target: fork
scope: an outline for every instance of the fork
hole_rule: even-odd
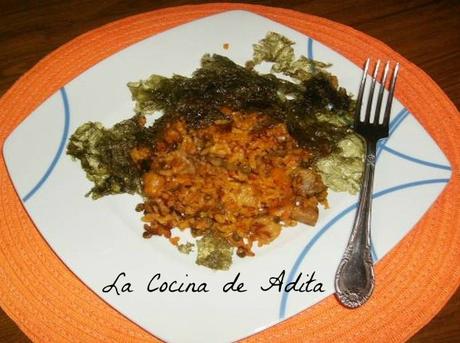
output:
[[[365,63],[357,98],[354,122],[354,131],[364,138],[366,149],[364,170],[357,211],[350,237],[344,254],[336,272],[335,281],[336,296],[341,303],[347,307],[354,308],[361,306],[371,297],[375,284],[375,280],[371,250],[371,222],[372,196],[377,143],[379,139],[387,138],[389,134],[389,120],[399,67],[399,63],[395,66],[392,77],[385,109],[382,118],[381,110],[385,86],[391,62],[386,63],[381,81],[373,119],[371,115],[373,98],[380,65],[380,60],[375,64],[370,87],[365,114],[363,119],[361,110],[368,69],[370,64],[370,58]]]

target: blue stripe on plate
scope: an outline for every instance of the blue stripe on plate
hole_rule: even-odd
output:
[[[307,50],[307,58],[310,59],[314,59],[313,50],[313,40],[312,38],[308,38],[308,40],[307,45],[308,43]]]
[[[39,180],[35,186],[22,198],[22,201],[25,202],[29,200],[42,186],[50,176],[58,161],[65,147],[66,142],[68,137],[70,121],[70,111],[68,99],[66,92],[64,87],[60,89],[60,92],[64,107],[64,126],[63,131],[59,145],[54,157],[49,166],[44,174]]]
[[[386,144],[388,140],[395,131],[408,115],[409,113],[407,109],[403,107],[398,114],[391,121],[389,125],[389,138],[381,140],[379,142],[377,147],[376,160],[378,160],[382,151]]]
[[[372,241],[372,238],[371,241],[371,253],[372,259],[374,263],[378,261],[378,258],[375,247]]]
[[[423,165],[435,168],[447,170],[451,170],[451,166],[443,165],[427,161],[413,157],[395,150],[387,146],[383,146],[382,149],[394,155],[412,162]]]

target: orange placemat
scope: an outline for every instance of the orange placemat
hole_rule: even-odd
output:
[[[373,296],[369,302],[358,310],[346,310],[332,296],[288,320],[248,338],[247,341],[265,341],[360,342],[373,341],[398,342],[408,339],[432,318],[448,300],[460,284],[460,212],[455,208],[459,205],[460,184],[459,180],[460,152],[456,139],[460,130],[460,117],[456,108],[442,91],[424,72],[382,43],[349,27],[324,19],[288,10],[244,4],[212,4],[171,8],[130,17],[107,25],[76,38],[49,55],[18,80],[0,100],[0,141],[2,145],[9,133],[44,100],[82,72],[108,56],[144,38],[192,20],[227,10],[242,9],[257,13],[295,29],[333,48],[359,65],[367,57],[400,61],[402,68],[396,96],[417,118],[435,139],[452,164],[452,179],[436,202],[412,231],[376,267],[378,282]],[[85,286],[58,258],[44,240],[29,218],[12,186],[2,156],[0,166],[0,305],[32,340],[44,342],[69,341],[157,341],[154,337],[116,311]]]

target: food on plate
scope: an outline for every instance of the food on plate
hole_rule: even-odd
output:
[[[71,137],[67,150],[68,154],[79,159],[88,179],[95,184],[88,194],[95,199],[108,195],[121,193],[140,194],[143,200],[135,210],[143,213],[144,237],[164,236],[183,253],[190,253],[194,245],[190,242],[182,243],[173,230],[189,231],[197,240],[197,256],[196,263],[213,269],[228,270],[234,253],[240,257],[254,256],[253,247],[269,244],[279,236],[283,227],[295,225],[299,222],[313,226],[318,221],[318,205],[327,206],[327,189],[355,193],[359,187],[363,162],[363,142],[350,130],[355,103],[345,89],[338,86],[338,79],[325,70],[330,65],[301,56],[296,60],[290,39],[270,31],[254,48],[253,58],[242,67],[223,55],[203,55],[200,67],[190,77],[175,75],[169,78],[158,75],[127,84],[135,101],[135,115],[109,129],[98,123],[91,122],[81,125]],[[266,75],[254,70],[262,61],[272,63],[272,72]],[[147,116],[162,115],[151,124],[147,124]]]

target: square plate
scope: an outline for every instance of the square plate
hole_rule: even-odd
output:
[[[333,277],[350,232],[357,197],[331,192],[329,197],[330,209],[321,210],[318,224],[313,228],[301,225],[283,230],[281,236],[268,246],[258,250],[254,258],[236,259],[229,272],[217,272],[195,265],[194,257],[181,254],[165,239],[144,240],[142,224],[134,208],[140,200],[138,196],[120,195],[93,201],[83,196],[91,186],[78,164],[64,154],[69,135],[85,121],[100,121],[107,127],[133,114],[133,104],[125,83],[145,78],[152,73],[169,76],[174,73],[188,75],[198,67],[203,53],[216,53],[228,56],[238,63],[243,63],[252,56],[252,44],[263,38],[268,31],[276,31],[296,42],[295,52],[333,64],[330,70],[348,91],[356,94],[361,69],[331,49],[290,28],[246,11],[230,11],[188,23],[141,41],[109,57],[83,73],[49,98],[24,120],[6,140],[3,151],[8,169],[15,187],[35,225],[58,256],[86,285],[113,307],[157,337],[173,342],[231,341],[253,334],[303,310],[334,292]],[[438,196],[450,178],[451,168],[443,153],[411,114],[396,100],[393,104],[390,138],[379,145],[373,216],[373,252],[375,261],[380,259],[405,236]],[[299,278],[299,285],[313,277],[310,288],[321,282],[324,292],[284,292],[275,287],[265,292],[271,277],[278,277],[284,271],[284,284]],[[205,283],[209,292],[149,292],[146,287],[155,274],[161,275],[151,283],[159,287],[162,282]],[[222,287],[239,273],[246,292],[223,292]],[[131,293],[102,292],[104,286],[110,285],[121,272],[117,285],[130,284]],[[224,42],[229,44],[229,50],[223,48]]]

